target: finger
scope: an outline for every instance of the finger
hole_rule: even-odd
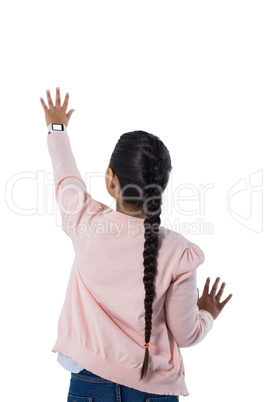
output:
[[[217,277],[212,288],[211,293],[210,293],[212,297],[215,297],[216,291],[218,286],[219,280],[220,282],[220,277]]]
[[[73,109],[69,111],[66,115],[68,119],[69,120],[71,116],[74,111]]]
[[[63,110],[65,114],[67,109],[69,98],[69,93],[66,93],[64,102],[62,106],[62,110]]]
[[[210,279],[209,277],[208,277],[204,286],[204,289],[203,294],[208,294],[209,293]]]
[[[54,107],[51,97],[50,92],[49,90],[45,91],[47,92],[47,96],[48,100],[49,109],[52,110],[54,109]]]
[[[223,293],[226,283],[224,282],[223,282],[219,291],[215,298],[219,301]]]
[[[47,113],[49,110],[44,101],[43,98],[40,98],[40,100],[45,112]]]
[[[220,302],[220,308],[222,309],[229,301],[232,297],[234,295],[230,294],[221,304]]]
[[[56,90],[56,108],[60,108],[61,106],[60,91],[59,87],[57,87]]]

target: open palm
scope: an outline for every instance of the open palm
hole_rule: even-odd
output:
[[[64,101],[61,107],[60,90],[57,86],[56,91],[56,102],[54,107],[54,105],[51,98],[50,92],[51,91],[47,90],[48,106],[48,108],[41,96],[40,100],[42,105],[45,113],[45,117],[47,125],[47,126],[51,123],[56,123],[63,124],[67,127],[71,116],[75,109],[71,109],[67,114],[66,111],[68,106],[69,94],[70,93],[66,93]]]
[[[224,301],[220,302],[221,297],[223,293],[226,284],[227,283],[223,282],[219,291],[216,296],[216,293],[217,289],[220,279],[221,278],[217,277],[212,288],[210,294],[209,292],[209,288],[210,278],[207,278],[206,283],[205,283],[202,296],[199,299],[199,291],[197,288],[198,292],[198,300],[197,304],[199,308],[200,309],[208,311],[213,316],[214,320],[215,320],[229,301],[233,295],[231,293]]]

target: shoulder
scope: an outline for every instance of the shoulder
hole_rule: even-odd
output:
[[[161,226],[160,229],[160,236],[161,242],[163,249],[169,250],[169,260],[171,261],[174,268],[174,274],[176,275],[180,272],[194,271],[198,266],[204,262],[205,258],[204,252],[199,245],[191,241],[186,237],[180,233],[169,229],[165,227]]]
[[[191,247],[194,243],[192,242],[186,237],[180,233],[162,226],[160,226],[159,230],[159,234],[161,238],[161,240],[171,245],[177,249],[178,251],[180,250],[184,250],[187,248]]]

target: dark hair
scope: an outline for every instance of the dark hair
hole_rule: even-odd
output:
[[[121,135],[111,156],[109,168],[110,167],[117,176],[120,184],[122,201],[127,204],[141,209],[146,215],[144,222],[145,231],[144,235],[145,239],[143,256],[144,274],[143,280],[145,288],[145,298],[144,302],[145,310],[145,342],[149,344],[152,328],[152,316],[153,310],[152,305],[155,294],[154,285],[154,280],[156,276],[157,257],[159,245],[159,231],[162,200],[162,193],[165,189],[167,185],[172,167],[169,151],[160,139],[155,135],[142,131],[133,131]],[[149,357],[149,349],[146,347],[140,380],[146,377],[148,371]]]

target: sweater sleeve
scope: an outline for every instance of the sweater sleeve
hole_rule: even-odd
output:
[[[198,245],[191,243],[191,246],[184,250],[178,262],[177,269],[177,275],[170,284],[165,302],[166,322],[169,330],[179,347],[187,347],[195,345],[204,339],[208,332],[212,329],[214,320],[212,315],[208,311],[200,310],[197,305],[198,295],[196,281],[196,270],[204,261],[204,254]]]
[[[62,227],[65,233],[66,233],[71,237],[75,231],[80,218],[86,207],[86,202],[91,201],[91,196],[87,193],[86,185],[81,176],[79,171],[71,148],[69,136],[65,133],[55,133],[53,132],[47,135],[47,144],[52,163],[54,176],[55,192],[56,201],[58,205],[62,220]]]

